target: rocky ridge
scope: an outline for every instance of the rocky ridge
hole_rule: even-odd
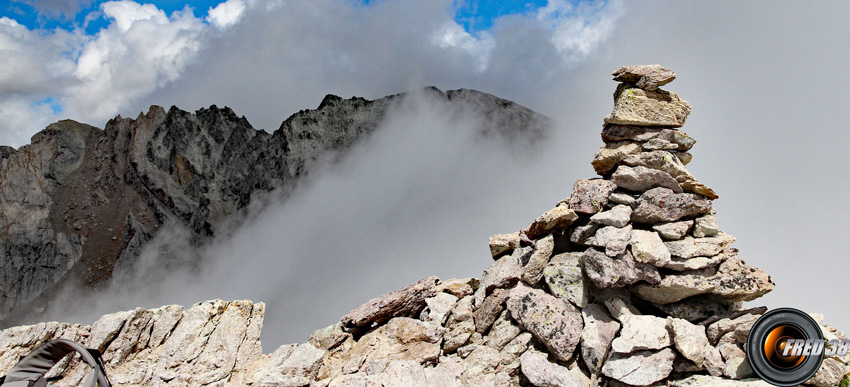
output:
[[[431,277],[369,301],[342,317],[339,323],[314,332],[305,343],[282,346],[270,354],[262,354],[258,340],[264,305],[242,302],[209,301],[184,310],[176,306],[109,314],[91,326],[48,323],[6,329],[0,335],[0,370],[10,368],[19,355],[54,337],[75,339],[103,351],[115,385],[142,386],[606,386],[770,386],[754,377],[743,346],[752,325],[766,308],[742,309],[742,302],[753,300],[775,288],[768,274],[746,264],[730,246],[736,239],[720,230],[711,203],[718,195],[686,170],[694,140],[680,130],[691,107],[672,92],[659,89],[676,75],[658,65],[626,67],[614,73],[618,85],[613,113],[607,118],[601,135],[605,143],[592,162],[601,178],[576,181],[572,194],[518,232],[491,236],[489,245],[494,261],[479,278],[441,280]],[[848,371],[849,356],[827,359],[808,385],[835,386]],[[81,376],[80,366],[70,361],[53,370],[57,385],[75,385]],[[835,327],[821,325],[826,339],[847,337]]]
[[[285,196],[322,159],[340,159],[347,150],[377,129],[392,106],[404,101],[410,94],[400,94],[372,101],[361,98],[343,99],[333,95],[326,96],[315,110],[303,110],[291,116],[272,134],[253,128],[245,117],[239,117],[231,109],[213,106],[190,113],[173,107],[167,111],[157,105],[135,119],[118,117],[109,121],[103,130],[67,119],[50,125],[32,137],[32,143],[19,149],[0,146],[0,328],[38,319],[38,315],[57,296],[70,289],[103,287],[117,274],[133,272],[140,252],[166,222],[188,230],[195,242],[217,235],[225,222],[235,222],[256,195],[277,189]],[[446,114],[476,113],[484,118],[479,133],[513,143],[532,144],[545,139],[551,125],[550,119],[512,102],[472,90],[441,91],[431,88],[413,93],[445,102]],[[173,257],[176,264],[191,264],[191,258]]]

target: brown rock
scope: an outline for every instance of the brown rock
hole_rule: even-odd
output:
[[[425,299],[434,295],[438,277],[430,277],[373,299],[369,301],[342,317],[341,321],[344,327],[349,328],[376,325],[381,324],[395,317],[403,317],[418,316],[425,305]]]

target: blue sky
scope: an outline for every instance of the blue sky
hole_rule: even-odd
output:
[[[31,29],[48,29],[61,28],[65,29],[82,28],[89,34],[94,33],[108,25],[108,22],[99,11],[100,5],[106,1],[99,1],[84,2],[78,6],[76,14],[72,16],[58,12],[39,12],[33,1],[21,0],[5,0],[1,2],[0,17],[8,17],[15,20]],[[495,19],[501,16],[534,11],[540,7],[545,6],[548,1],[542,0],[509,0],[505,1],[487,0],[468,0],[459,3],[455,20],[469,32],[474,33],[490,29]],[[192,10],[196,17],[202,18],[207,14],[208,10],[218,5],[223,0],[195,0],[191,1],[175,0],[162,0],[158,1],[141,1],[140,3],[155,5],[169,15],[176,11],[181,11],[188,7]],[[368,5],[376,1],[362,0]]]

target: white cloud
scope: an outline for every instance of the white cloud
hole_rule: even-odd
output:
[[[241,0],[227,0],[213,8],[211,7],[208,12],[207,21],[218,29],[225,29],[239,22],[246,8],[246,4]]]
[[[476,71],[481,72],[486,71],[490,58],[490,53],[495,44],[492,35],[486,32],[482,32],[480,38],[475,38],[460,25],[453,20],[445,23],[442,28],[436,30],[432,40],[437,45],[442,48],[454,48],[463,50],[477,58],[477,62]]]
[[[131,102],[177,79],[187,65],[194,60],[202,45],[202,39],[209,26],[186,9],[168,16],[154,5],[123,0],[103,3],[99,10],[110,22],[109,26],[93,35],[85,35],[84,30],[31,30],[7,17],[0,18],[0,73],[0,127],[5,128],[0,135],[0,143],[18,146],[27,143],[30,136],[50,122],[63,118],[70,118],[98,125],[120,113]],[[48,98],[59,103],[57,112],[38,103]]]
[[[551,40],[553,45],[562,53],[572,59],[581,59],[589,55],[593,49],[609,38],[613,32],[617,22],[622,16],[624,12],[622,4],[616,0],[607,2],[593,3],[581,2],[574,4],[565,0],[550,0],[546,6],[538,10],[537,19],[554,30]]]

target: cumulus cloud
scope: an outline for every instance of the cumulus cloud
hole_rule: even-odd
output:
[[[102,3],[99,12],[111,22],[107,27],[90,36],[81,29],[31,30],[7,17],[0,18],[0,62],[3,67],[0,77],[0,129],[0,143],[18,146],[27,143],[30,136],[50,122],[63,118],[70,118],[98,125],[120,113],[129,103],[178,78],[186,66],[196,58],[209,25],[186,9],[168,15],[153,5],[124,0]],[[46,100],[57,101],[53,108],[45,110],[42,101]]]
[[[208,12],[207,21],[217,28],[221,29],[225,29],[237,23],[241,19],[246,7],[245,3],[241,0],[228,0],[214,7],[210,7]]]

